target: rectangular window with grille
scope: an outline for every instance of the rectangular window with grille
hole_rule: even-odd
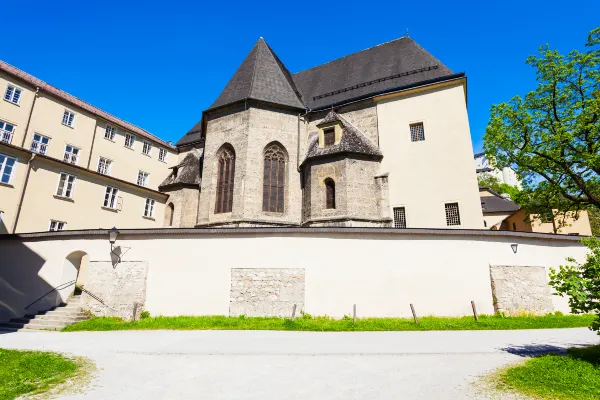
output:
[[[457,226],[461,224],[460,220],[459,207],[458,203],[446,203],[445,206],[445,211],[447,226]]]
[[[151,156],[151,153],[152,145],[150,142],[144,141],[143,144],[142,152],[144,155]]]
[[[103,205],[108,208],[115,209],[117,205],[117,199],[119,190],[115,187],[107,186],[106,188],[104,201]]]
[[[0,154],[0,183],[10,184],[13,178],[16,166],[17,159],[13,157],[7,156],[9,155]]]
[[[63,161],[76,165],[77,165],[78,162],[80,149],[71,145],[66,144],[65,151]]]
[[[137,181],[137,185],[146,187],[148,185],[149,177],[149,173],[144,171],[141,171],[141,169],[138,173]]]
[[[6,143],[11,143],[13,138],[14,126],[6,122],[0,120],[0,141]]]
[[[97,172],[98,172],[105,175],[111,175],[112,161],[103,157],[100,157],[99,160]]]
[[[50,223],[49,227],[49,231],[63,231],[66,226],[66,222],[54,220],[51,220]]]
[[[63,115],[62,124],[73,128],[74,122],[75,113],[71,111],[65,109]]]
[[[133,149],[135,141],[135,136],[131,134],[126,134],[125,139],[125,147],[132,149]]]
[[[12,85],[8,85],[5,93],[4,100],[14,104],[19,104],[21,96],[22,90],[19,88]]]
[[[167,152],[165,149],[161,148],[159,150],[159,158],[158,156],[159,161],[164,162],[166,162],[166,158]]]
[[[415,142],[418,141],[423,141],[425,140],[424,133],[424,128],[423,123],[416,123],[414,124],[410,124],[411,141]]]
[[[60,175],[59,182],[56,195],[63,197],[72,198],[73,190],[75,182],[75,176],[63,172]]]
[[[104,134],[105,139],[107,139],[111,141],[114,141],[116,134],[117,131],[115,127],[112,126],[107,124],[105,128],[105,136]]]
[[[39,134],[34,134],[34,137],[31,144],[30,149],[33,152],[38,153],[43,155],[47,154],[49,143],[50,138],[47,137]]]
[[[394,227],[397,228],[406,228],[406,216],[405,207],[395,207],[393,208],[394,220]]]
[[[326,147],[334,145],[335,141],[335,130],[334,128],[324,129],[324,146]]]
[[[153,217],[154,213],[155,200],[148,198],[146,198],[145,203],[144,212],[144,216],[149,218]]]

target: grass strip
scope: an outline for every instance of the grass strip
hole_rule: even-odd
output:
[[[600,346],[592,346],[587,348],[569,349],[566,355],[547,355],[531,359],[522,365],[509,368],[502,372],[499,378],[501,385],[528,395],[545,399],[595,400],[600,399]]]
[[[277,330],[300,331],[431,331],[454,330],[506,330],[586,327],[596,318],[592,315],[565,315],[549,314],[545,316],[493,316],[481,315],[478,323],[471,317],[424,317],[419,319],[419,324],[415,324],[412,319],[398,318],[359,318],[355,327],[351,318],[336,319],[329,317],[315,317],[305,314],[293,321],[284,318],[268,317],[249,317],[203,316],[150,317],[131,322],[109,317],[94,318],[65,327],[62,331],[101,331],[124,330],[156,330],[160,329],[179,330]]]
[[[24,394],[37,394],[51,389],[58,384],[62,383],[75,374],[79,368],[76,362],[59,354],[47,352],[35,351],[25,351],[0,349],[0,400],[12,400]]]

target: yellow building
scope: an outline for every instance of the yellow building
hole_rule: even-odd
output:
[[[4,62],[0,61],[0,190],[0,233],[11,233],[52,230],[117,227],[126,228],[162,227],[167,194],[158,192],[158,186],[169,173],[168,166],[177,162],[177,150],[170,144],[144,130],[105,112],[28,74]]]

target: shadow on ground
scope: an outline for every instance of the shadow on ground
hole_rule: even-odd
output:
[[[518,345],[511,346],[499,349],[501,350],[521,357],[535,357],[548,354],[557,354],[562,355],[566,354],[568,348],[579,348],[589,346],[589,344],[582,344],[572,343],[570,344],[565,344],[561,346],[552,345],[548,344],[540,344]]]

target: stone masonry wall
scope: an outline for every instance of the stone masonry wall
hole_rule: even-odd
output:
[[[548,283],[546,269],[545,267],[501,266],[490,266],[490,272],[493,298],[495,310],[511,314],[516,314],[521,312],[525,312],[537,314],[545,314],[553,311],[553,305],[551,297],[552,292]]]
[[[173,228],[193,228],[197,222],[197,218],[199,194],[199,189],[189,188],[180,188],[167,191],[169,197],[167,201],[167,207],[171,202],[174,205]],[[167,211],[165,211],[165,216],[164,227],[169,227],[167,217]]]
[[[249,316],[290,316],[294,305],[297,305],[296,316],[304,308],[305,290],[305,269],[263,269],[257,268],[239,269],[231,268],[231,275],[230,305],[229,312],[230,316],[244,315]]]
[[[114,316],[129,320],[133,318],[134,303],[138,304],[136,312],[136,320],[144,309],[146,294],[146,286],[148,267],[148,262],[144,261],[134,262],[120,262],[113,267],[112,261],[90,261],[88,265],[88,276],[84,288],[102,300],[104,305],[83,291],[82,298],[82,308],[98,316]]]

